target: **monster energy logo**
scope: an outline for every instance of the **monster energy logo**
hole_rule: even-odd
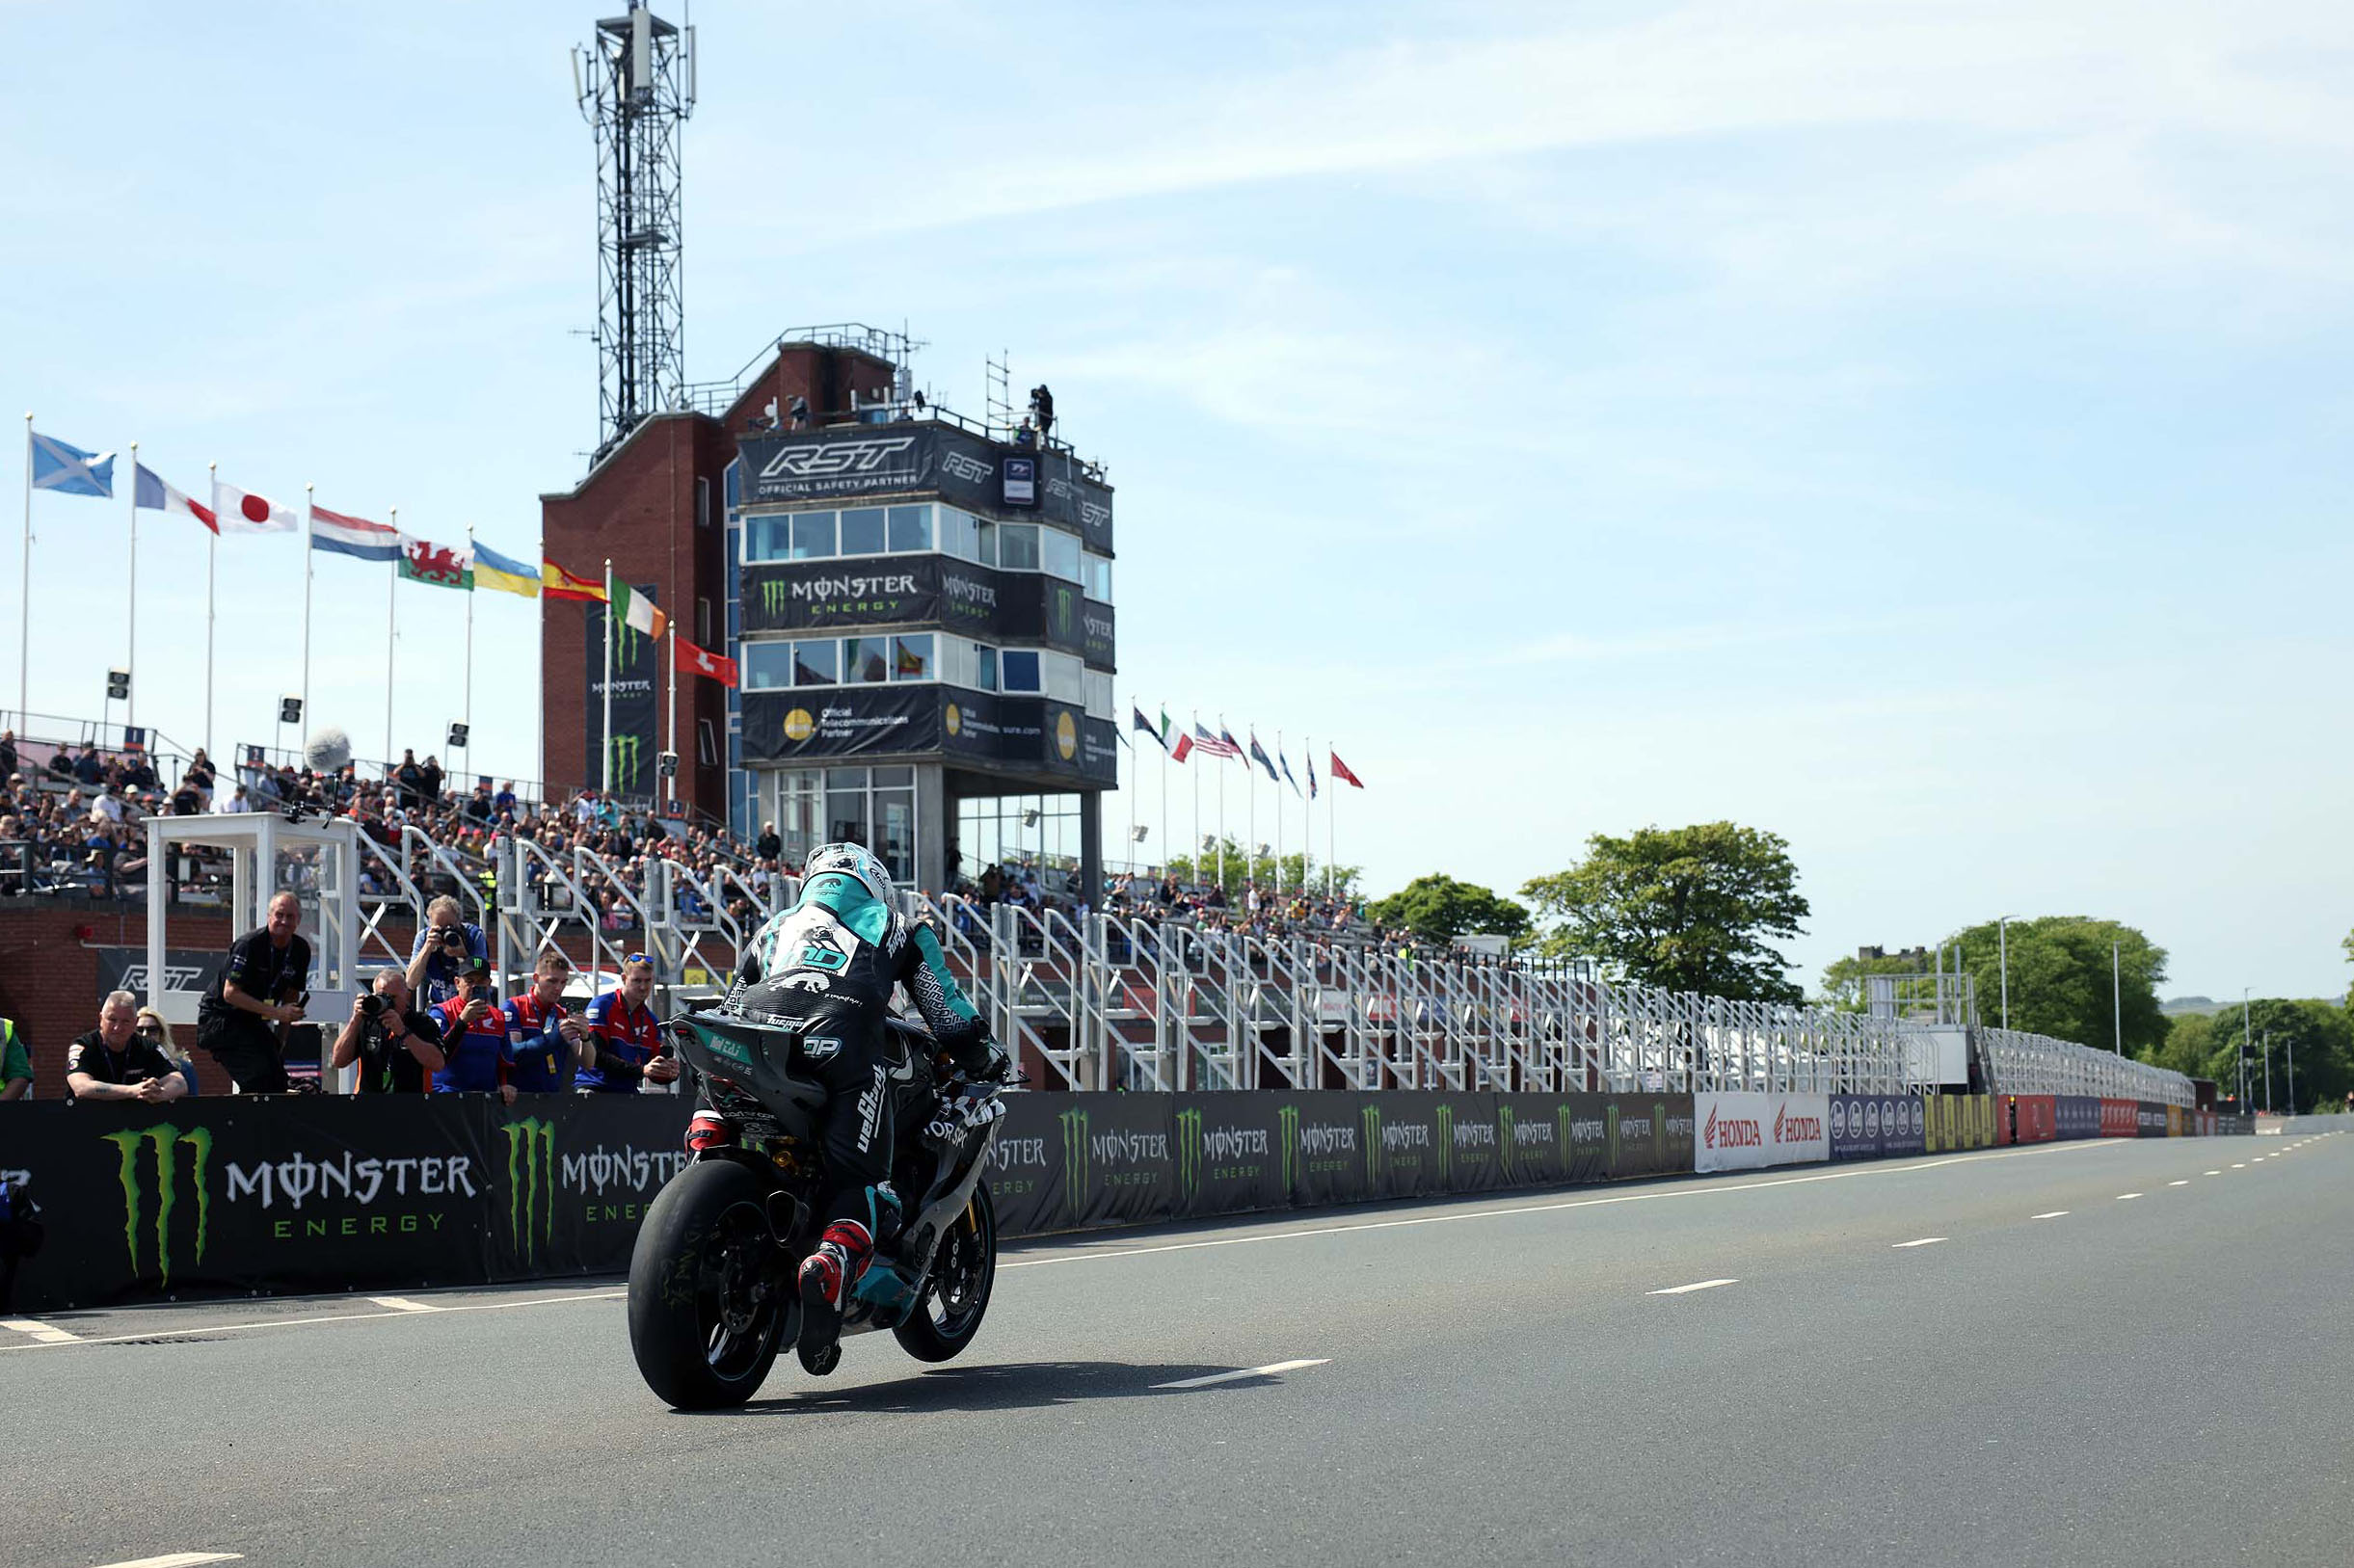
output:
[[[637,783],[642,764],[643,737],[633,734],[618,734],[607,737],[606,744],[611,760],[611,774],[615,787],[629,789]]]
[[[1452,1157],[1455,1109],[1451,1104],[1442,1103],[1435,1109],[1438,1145],[1437,1164],[1439,1180],[1443,1183],[1450,1180]]]
[[[177,1198],[177,1148],[183,1145],[193,1149],[192,1171],[197,1211],[194,1262],[203,1262],[208,1239],[211,1130],[201,1127],[184,1131],[167,1122],[142,1129],[104,1133],[104,1139],[117,1145],[120,1158],[120,1179],[125,1206],[124,1233],[133,1279],[140,1274],[140,1236],[147,1210],[147,1177],[138,1155],[142,1143],[152,1151],[155,1201],[152,1232],[160,1281],[167,1289],[172,1281],[174,1249],[171,1221]]]
[[[1516,1118],[1514,1110],[1508,1104],[1499,1103],[1497,1108],[1498,1164],[1500,1181],[1508,1183],[1514,1179],[1514,1145],[1516,1130]]]
[[[1667,1129],[1666,1105],[1665,1101],[1654,1101],[1652,1107],[1652,1165],[1654,1170],[1663,1170],[1667,1168],[1666,1146]]]
[[[1620,1164],[1619,1107],[1615,1100],[1605,1109],[1605,1171],[1613,1176],[1618,1174],[1621,1168]]]
[[[1378,1184],[1380,1180],[1380,1161],[1382,1115],[1379,1105],[1369,1104],[1361,1107],[1365,1175],[1369,1184]]]
[[[1563,1170],[1566,1173],[1575,1171],[1573,1153],[1575,1149],[1574,1128],[1575,1118],[1572,1107],[1567,1104],[1557,1104],[1557,1135]]]
[[[529,1118],[503,1126],[501,1130],[506,1139],[511,1244],[524,1260],[535,1262],[541,1246],[552,1246],[552,1214],[555,1180],[554,1123],[548,1119]]]
[[[1188,1109],[1176,1113],[1178,1177],[1181,1194],[1189,1200],[1197,1193],[1200,1180],[1200,1166],[1204,1148],[1202,1115],[1198,1109]]]
[[[1083,1211],[1084,1197],[1089,1187],[1088,1113],[1079,1108],[1061,1112],[1059,1118],[1063,1143],[1066,1213],[1075,1218]]]
[[[1285,1104],[1278,1107],[1278,1114],[1282,1181],[1287,1193],[1297,1188],[1299,1140],[1298,1108],[1295,1105]]]
[[[640,634],[622,618],[611,614],[608,608],[607,626],[613,642],[613,660],[617,670],[624,670],[634,664],[637,656],[637,640]]]
[[[784,581],[771,580],[761,584],[762,608],[766,615],[772,618],[781,615],[790,602],[792,585]]]

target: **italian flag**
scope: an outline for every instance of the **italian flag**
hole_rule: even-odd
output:
[[[668,617],[646,594],[617,580],[612,587],[612,605],[616,619],[622,624],[653,639],[660,639],[668,625]]]

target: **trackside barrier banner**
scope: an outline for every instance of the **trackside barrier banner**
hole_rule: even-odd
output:
[[[2100,1102],[2100,1136],[2136,1138],[2140,1132],[2139,1102],[2103,1097]]]
[[[682,1132],[692,1105],[683,1097],[524,1096],[510,1109],[492,1096],[184,1101],[162,1107],[109,1103],[19,1104],[7,1107],[5,1164],[25,1170],[48,1230],[47,1245],[21,1268],[15,1306],[28,1312],[143,1294],[477,1284],[625,1269],[644,1208],[683,1162]]]
[[[1943,1153],[1988,1148],[1994,1144],[1993,1096],[1980,1095],[1934,1095],[1926,1098],[1926,1153]]]
[[[1777,1095],[1750,1092],[1704,1092],[1695,1097],[1700,1133],[1696,1148],[1696,1169],[1704,1172],[1826,1161],[1831,1157],[1829,1095]]]
[[[2073,1096],[2055,1096],[2057,1136],[2061,1139],[2096,1138],[2102,1135],[2102,1102],[2096,1097]]]
[[[1999,1096],[1997,1133],[2000,1142],[2022,1144],[2055,1140],[2059,1137],[2058,1096]]]
[[[2180,1121],[2169,1117],[2170,1106],[2162,1103],[2139,1102],[2136,1105],[2136,1123],[2134,1135],[2141,1137],[2166,1137],[2175,1132]]]
[[[1838,1095],[1829,1096],[1829,1156],[1835,1161],[1919,1154],[1925,1152],[1925,1115],[1921,1098],[1912,1095]]]

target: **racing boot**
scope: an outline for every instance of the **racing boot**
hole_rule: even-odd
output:
[[[832,1222],[822,1234],[818,1247],[801,1263],[797,1279],[802,1310],[796,1352],[806,1371],[817,1377],[831,1373],[840,1359],[839,1339],[846,1298],[872,1256],[873,1244],[870,1233],[860,1222],[845,1219]]]

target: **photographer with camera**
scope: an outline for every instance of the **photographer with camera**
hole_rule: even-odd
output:
[[[360,1065],[355,1093],[425,1094],[430,1076],[445,1065],[440,1027],[431,1013],[414,1010],[414,994],[404,974],[395,969],[378,971],[371,990],[355,998],[354,1009],[333,1047],[332,1066],[337,1071],[357,1061]]]
[[[426,907],[426,926],[418,932],[406,973],[407,981],[427,1008],[438,1008],[457,995],[459,975],[473,959],[488,959],[487,936],[480,926],[464,921],[462,908],[456,899],[445,895],[433,898]]]
[[[497,1092],[510,1106],[518,1093],[510,1078],[512,1055],[506,1018],[495,997],[489,958],[469,959],[457,979],[457,994],[432,1010],[441,1033],[445,1063],[433,1074],[433,1093]]]
[[[587,1025],[572,1017],[562,1003],[563,991],[573,970],[564,953],[552,949],[542,952],[536,965],[532,988],[504,1006],[512,1063],[508,1080],[520,1093],[562,1093],[573,1089],[575,1071],[594,1062],[593,1036]]]

